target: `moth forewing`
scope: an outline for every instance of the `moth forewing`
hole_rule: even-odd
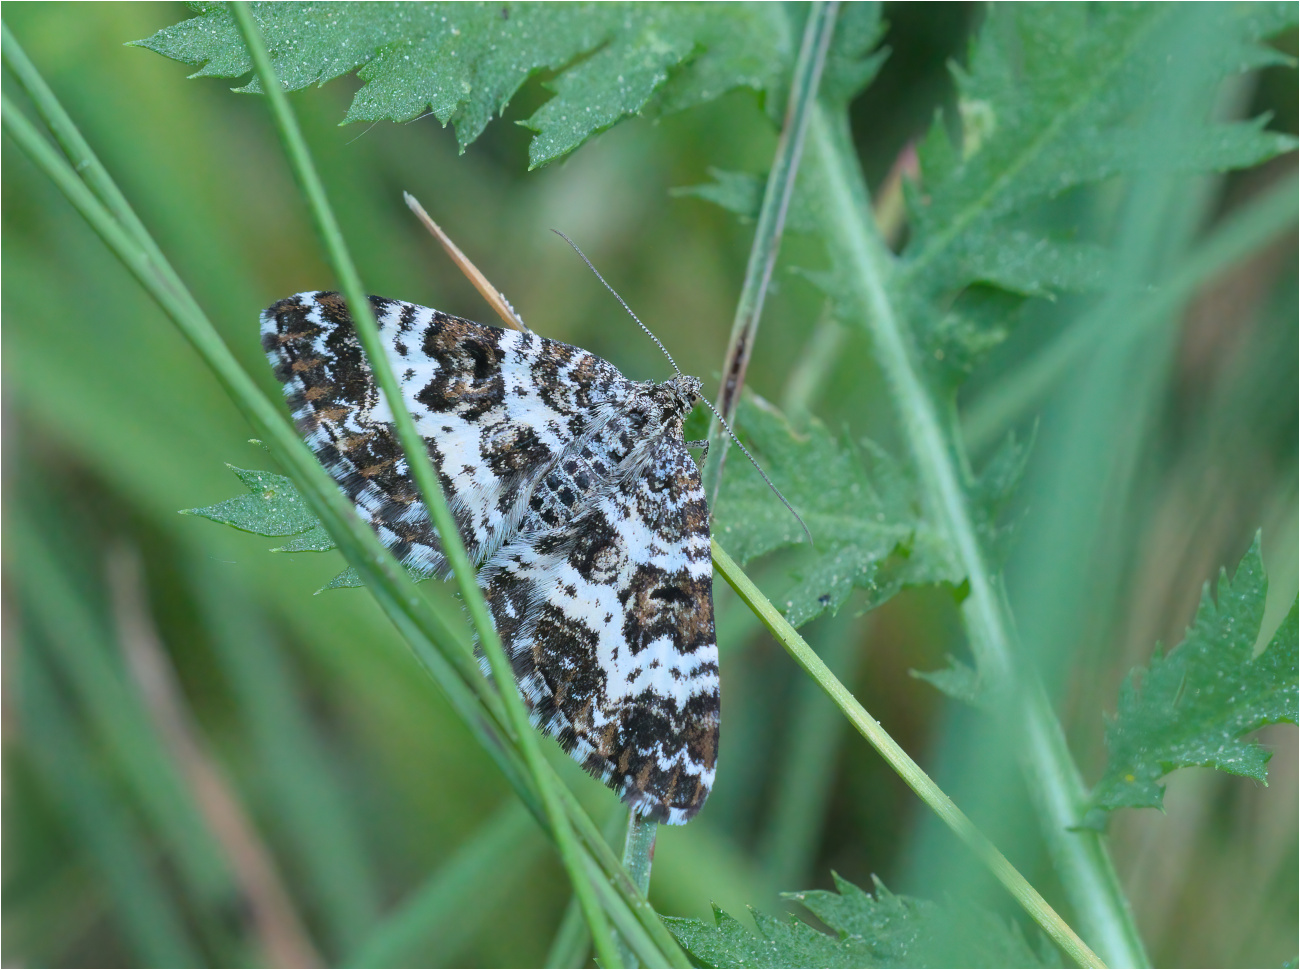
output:
[[[384,348],[439,475],[492,615],[534,722],[646,818],[677,825],[691,819],[709,795],[716,763],[719,699],[709,545],[709,515],[698,472],[682,437],[682,421],[699,395],[700,381],[680,374],[659,385],[630,382],[613,365],[581,349],[525,332],[489,327],[413,304],[371,297]],[[308,292],[280,301],[262,314],[262,341],[301,434],[362,515],[407,567],[422,574],[446,574],[442,547],[405,467],[388,412],[361,351],[345,303],[336,293]]]

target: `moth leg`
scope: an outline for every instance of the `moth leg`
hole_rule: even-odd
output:
[[[698,448],[702,450],[700,461],[706,461],[709,448],[709,442],[706,438],[699,440],[685,442],[685,446],[691,449]]]

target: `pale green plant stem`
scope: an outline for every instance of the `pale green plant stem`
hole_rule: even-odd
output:
[[[576,839],[554,789],[555,780],[545,765],[538,740],[515,684],[513,669],[489,616],[485,602],[425,444],[406,408],[401,405],[403,395],[386,357],[373,312],[328,201],[315,167],[247,2],[236,0],[230,8],[244,39],[300,187],[308,201],[318,231],[329,254],[374,378],[388,401],[407,466],[434,522],[446,557],[495,678],[506,714],[505,724],[519,746],[532,781],[540,797],[554,842],[585,913],[599,960],[609,968],[619,960],[615,942],[582,862]]]
[[[280,412],[246,374],[169,265],[150,256],[158,247],[143,245],[137,234],[124,227],[82,179],[94,174],[107,186],[113,183],[92,152],[77,158],[77,170],[60,157],[6,96],[2,99],[4,129],[63,194],[169,317],[210,368],[230,396],[290,470],[311,507],[450,702],[533,814],[545,822],[518,752],[501,731],[500,699],[489,689],[472,658],[424,598],[419,596],[384,546],[362,521]],[[618,921],[640,923],[624,934],[645,949],[637,951],[645,963],[690,967],[685,954],[628,877],[615,856],[567,788],[559,787],[559,797],[577,833],[604,875],[597,890]],[[66,116],[46,86],[24,88],[45,116]],[[21,48],[6,33],[5,58]]]
[[[711,543],[714,567],[759,617],[797,663],[815,680],[855,727],[908,785],[970,849],[1062,950],[1082,967],[1102,967],[1106,966],[983,834],[871,716],[826,666],[796,631],[739,568],[715,540]]]
[[[927,514],[948,538],[954,559],[971,586],[961,609],[974,655],[994,694],[1010,703],[1026,739],[1025,772],[1039,809],[1043,833],[1062,882],[1086,932],[1115,965],[1145,966],[1147,959],[1125,897],[1100,835],[1072,830],[1082,816],[1087,794],[1048,699],[1033,670],[1021,676],[1015,661],[1014,632],[999,580],[981,549],[961,482],[960,469],[965,460],[948,433],[916,363],[905,322],[896,308],[890,288],[896,262],[876,232],[865,185],[847,129],[847,119],[819,104],[809,129],[809,160],[823,194],[828,243],[844,252],[854,270],[851,275],[867,310],[863,323],[871,337],[917,471]]]
[[[653,820],[641,818],[634,810],[629,809],[622,858],[622,864],[639,891],[648,896],[654,848],[656,843],[658,824]],[[634,956],[621,940],[618,944],[626,966],[636,966]]]
[[[652,860],[657,834],[657,826],[655,822],[640,817],[633,811],[629,811],[623,855],[623,863],[633,881],[643,893],[648,893]]]
[[[768,177],[722,371],[717,408],[725,420],[732,421],[754,345],[766,295],[779,251],[785,222],[824,65],[837,18],[838,2],[814,2],[810,8],[792,80],[785,120]],[[710,424],[708,456],[702,474],[703,486],[711,507],[716,506],[723,465],[730,441],[715,416]]]

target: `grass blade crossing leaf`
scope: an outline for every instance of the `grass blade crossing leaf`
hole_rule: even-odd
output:
[[[869,589],[873,606],[886,600],[905,584],[961,580],[946,556],[943,544],[920,514],[915,485],[898,462],[876,446],[866,442],[860,451],[835,438],[815,419],[797,433],[772,405],[751,394],[742,403],[737,424],[748,446],[771,473],[774,483],[800,512],[817,542],[817,553],[798,560],[796,584],[777,599],[790,623],[798,627],[827,609],[838,610],[855,587]],[[717,531],[741,563],[790,545],[807,545],[798,525],[752,469],[738,464],[724,482],[716,513]]]
[[[784,48],[785,34],[771,28],[770,17],[783,15],[760,4],[727,3],[705,4],[469,4],[428,2],[399,4],[337,3],[323,7],[292,3],[260,3],[253,12],[271,53],[273,69],[286,90],[294,91],[357,71],[363,82],[344,121],[411,120],[427,112],[455,126],[461,150],[473,142],[535,72],[559,72],[546,85],[556,94],[523,123],[537,133],[529,152],[533,167],[567,154],[595,133],[636,114],[679,110],[713,99],[738,86],[764,90],[782,85],[794,53]],[[240,77],[253,68],[225,4],[204,4],[199,15],[134,43],[184,63],[201,66],[194,76]],[[260,91],[256,79],[239,90]]]

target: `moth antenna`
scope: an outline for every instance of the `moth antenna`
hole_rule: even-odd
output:
[[[677,374],[682,377],[682,373],[676,364],[673,358],[664,345],[636,315],[622,298],[604,278],[576,244],[564,233],[557,229],[551,229],[570,245],[604,286],[612,293],[625,310],[640,327],[654,342],[667,358]]]
[[[715,406],[704,397],[699,398],[716,417],[731,439],[750,461],[771,490],[785,506],[796,519],[807,536],[811,547],[816,550],[815,542],[810,531],[798,513],[765,473],[756,460],[739,439]]]
[[[815,542],[808,527],[798,513],[765,473],[756,460],[738,438],[714,405],[705,398],[699,398],[717,418],[730,437],[753,465],[768,486],[799,523],[809,540],[810,545],[815,549]],[[569,244],[603,285],[608,289],[637,324],[654,342],[667,358],[677,374],[681,377],[682,373],[671,355],[663,344],[637,316],[618,293],[603,277],[574,241],[559,229],[551,229]]]

